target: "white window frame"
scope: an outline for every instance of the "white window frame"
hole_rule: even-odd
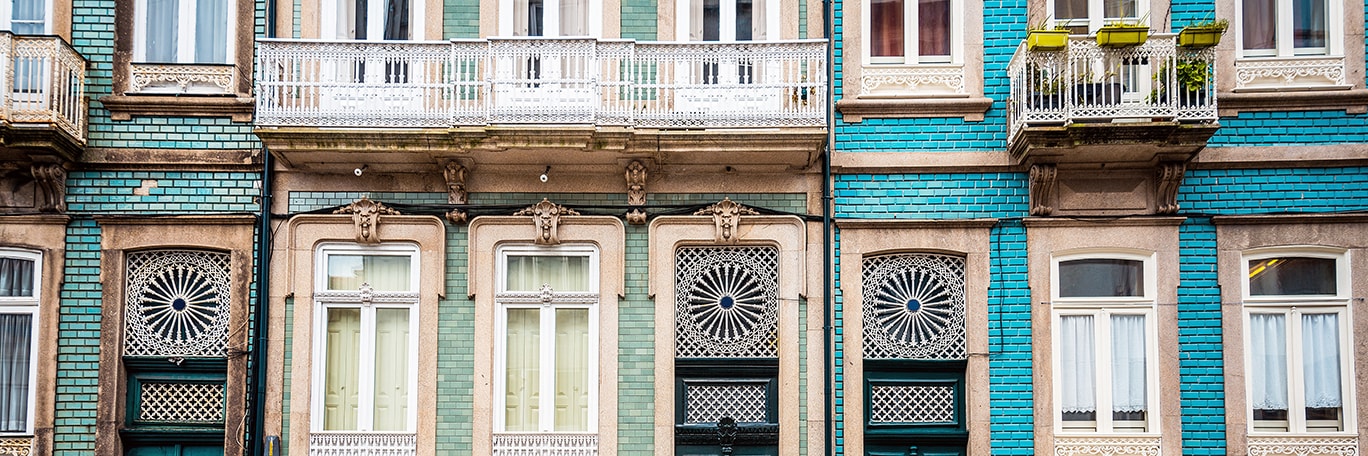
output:
[[[588,245],[563,244],[555,247],[543,247],[527,245],[512,245],[500,246],[497,251],[495,298],[496,315],[493,410],[493,433],[507,433],[505,413],[507,384],[505,375],[507,364],[507,309],[519,309],[540,308],[544,314],[559,309],[588,309],[590,340],[588,393],[591,407],[585,431],[573,434],[598,434],[598,412],[600,408],[598,388],[591,386],[599,384],[599,344],[598,305],[600,264],[598,248]],[[551,301],[539,303],[507,302],[511,295],[524,295],[537,292],[507,290],[507,263],[509,256],[516,255],[541,256],[587,256],[589,265],[588,290],[565,292],[574,295],[592,294],[595,298],[592,303],[561,301],[562,293],[553,291]],[[545,367],[554,365],[554,338],[542,337],[541,364],[539,385],[554,390],[555,369]],[[539,399],[539,431],[550,434],[560,434],[550,429],[554,426],[555,394],[540,394]],[[546,318],[540,318],[543,334],[554,334],[547,329],[554,325],[554,318]]]
[[[1295,48],[1293,36],[1293,0],[1277,0],[1277,22],[1275,30],[1275,48],[1271,50],[1246,50],[1243,40],[1243,0],[1234,0],[1234,26],[1232,31],[1237,43],[1237,55],[1241,58],[1280,58],[1317,57],[1342,57],[1344,52],[1343,13],[1343,2],[1339,0],[1326,0],[1326,46],[1322,48]]]
[[[1149,0],[1136,0],[1136,11],[1135,16],[1119,17],[1104,17],[1105,3],[1113,0],[1088,0],[1088,17],[1084,19],[1059,19],[1053,17],[1056,10],[1056,0],[1046,0],[1046,13],[1055,24],[1069,27],[1087,27],[1089,33],[1094,33],[1100,28],[1110,22],[1117,21],[1137,21],[1141,18],[1149,16],[1150,8]]]
[[[1056,435],[1075,436],[1113,435],[1118,434],[1151,436],[1160,434],[1160,417],[1158,375],[1159,360],[1156,304],[1158,274],[1154,254],[1150,252],[1119,250],[1098,250],[1058,255],[1051,258],[1051,287],[1052,313],[1051,317],[1052,365],[1053,372],[1061,372],[1060,362],[1061,338],[1059,332],[1062,316],[1094,316],[1094,365],[1098,368],[1094,376],[1097,408],[1093,429],[1066,428],[1062,410],[1062,381],[1052,380],[1053,412]],[[1110,411],[1112,407],[1111,374],[1111,315],[1140,315],[1145,317],[1146,355],[1146,417],[1143,431],[1117,430]],[[1087,259],[1105,259],[1141,261],[1144,278],[1142,295],[1133,297],[1061,297],[1059,263]]]
[[[527,0],[499,0],[498,31],[499,36],[506,37],[521,36],[515,26],[517,12],[526,10]],[[560,32],[560,0],[543,0],[544,28],[542,37],[552,38],[557,37],[563,37]],[[603,0],[588,0],[588,17],[589,37],[597,38],[603,36]],[[523,5],[521,9],[517,7],[519,3]]]
[[[31,316],[31,332],[29,382],[29,389],[27,401],[26,423],[24,431],[16,434],[0,432],[0,436],[22,436],[26,437],[34,435],[36,411],[37,372],[39,363],[38,352],[38,346],[40,342],[39,331],[39,305],[41,301],[43,264],[42,254],[34,251],[0,248],[0,257],[12,258],[29,260],[33,262],[33,297],[0,297],[0,313],[9,314],[27,314]]]
[[[12,1],[0,1],[0,30],[13,30],[13,18]],[[44,15],[42,20],[43,24],[43,30],[41,34],[48,35],[53,34],[53,9],[52,0],[43,0],[44,5],[43,10]]]
[[[963,65],[963,42],[965,15],[964,0],[951,0],[950,49],[950,56],[919,56],[919,10],[916,0],[904,0],[904,35],[903,39],[904,57],[876,57],[871,55],[872,49],[872,7],[871,0],[860,0],[862,4],[862,44],[865,60],[871,66],[885,66],[900,65],[909,66],[929,64],[952,65]]]
[[[339,2],[352,2],[352,0],[321,0],[319,17],[321,37],[326,40],[352,40],[339,35],[343,32],[338,29],[339,11]],[[386,41],[383,37],[386,0],[367,0],[367,17],[379,19],[367,21],[366,39],[361,41]],[[410,11],[409,26],[410,38],[406,40],[388,40],[391,41],[421,41],[425,35],[426,16],[425,11],[427,0],[409,0]]]
[[[177,0],[180,4],[178,8],[179,14],[177,27],[179,39],[177,45],[177,56],[175,62],[156,62],[158,63],[195,65],[224,64],[234,64],[236,60],[236,36],[239,31],[236,15],[238,0],[226,0],[228,13],[225,42],[226,49],[224,62],[195,62],[195,33],[186,33],[186,31],[193,31],[197,28],[195,23],[197,2],[193,0]],[[134,0],[134,50],[133,63],[146,63],[146,49],[147,31],[149,26],[146,22],[147,0]]]
[[[1253,396],[1253,381],[1245,381],[1246,399],[1245,413],[1250,437],[1301,435],[1355,435],[1357,428],[1357,412],[1354,387],[1357,377],[1354,371],[1353,355],[1355,351],[1351,308],[1349,304],[1351,277],[1349,251],[1316,247],[1293,247],[1248,250],[1241,258],[1240,272],[1243,303],[1242,322],[1245,328],[1250,328],[1251,314],[1281,314],[1285,317],[1287,356],[1288,422],[1286,431],[1257,429],[1250,400]],[[1308,431],[1304,413],[1305,391],[1302,363],[1302,339],[1301,317],[1305,314],[1336,314],[1340,328],[1340,363],[1342,398],[1340,431]],[[1334,259],[1336,267],[1336,292],[1332,295],[1251,295],[1247,269],[1252,262],[1276,257],[1290,257]],[[1247,378],[1252,378],[1248,371],[1253,367],[1250,331],[1243,331],[1244,360]]]
[[[386,244],[378,246],[326,243],[317,247],[315,261],[315,292],[313,370],[311,431],[317,433],[374,433],[373,410],[373,377],[364,374],[374,371],[374,329],[376,309],[409,309],[409,394],[408,415],[404,431],[384,431],[389,432],[414,433],[417,429],[418,389],[419,284],[420,254],[418,246],[411,244]],[[323,430],[327,347],[327,311],[335,308],[359,308],[361,312],[361,353],[372,353],[370,357],[362,356],[359,363],[357,430]],[[347,255],[410,256],[410,282],[408,291],[379,291],[396,299],[387,299],[385,303],[361,301],[361,291],[330,290],[327,286],[328,258],[333,255]]]
[[[693,2],[702,0],[676,0],[676,41],[703,41],[701,37],[694,39],[691,35],[692,25],[691,20],[692,16],[691,12]],[[779,39],[780,29],[780,10],[781,6],[779,0],[754,0],[758,3],[764,2],[764,16],[766,36],[762,39],[754,39],[751,41],[775,41]],[[721,24],[735,24],[735,0],[720,0],[719,3]],[[728,27],[724,26],[719,28],[719,38],[716,42],[735,42],[736,31],[734,26]]]

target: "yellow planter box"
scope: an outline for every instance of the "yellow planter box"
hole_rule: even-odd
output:
[[[1098,30],[1096,37],[1097,42],[1099,46],[1108,47],[1122,47],[1135,46],[1145,42],[1148,37],[1149,30],[1147,26],[1104,26]]]
[[[1206,27],[1184,27],[1179,34],[1178,46],[1197,48],[1202,48],[1216,46],[1219,42],[1221,37],[1225,30],[1224,28]]]
[[[1065,48],[1067,44],[1069,32],[1068,30],[1030,30],[1028,34],[1027,46],[1029,50],[1036,51],[1053,51]]]

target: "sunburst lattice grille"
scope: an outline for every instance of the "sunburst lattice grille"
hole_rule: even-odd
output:
[[[139,421],[188,423],[218,423],[223,421],[225,388],[223,384],[197,383],[174,383],[146,382],[141,384],[140,399]]]
[[[721,418],[730,416],[738,422],[766,423],[767,397],[767,386],[763,383],[743,384],[685,384],[686,403],[685,424],[717,423]]]
[[[227,253],[180,250],[162,250],[129,254],[127,261],[127,291],[125,356],[166,356],[223,357],[230,314],[230,261]]]
[[[865,259],[863,271],[864,357],[875,359],[966,360],[964,258],[942,255],[919,254],[879,256]]]
[[[954,397],[954,388],[949,386],[900,385],[894,386],[871,386],[870,409],[871,422],[882,423],[937,423],[952,422],[955,416]]]
[[[676,282],[677,308],[677,358],[777,358],[778,282],[778,251],[771,247],[701,247],[679,249],[677,256]]]

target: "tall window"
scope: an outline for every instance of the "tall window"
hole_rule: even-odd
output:
[[[237,23],[234,16],[236,3],[228,0],[135,0],[135,63],[227,64],[233,52],[233,36],[232,27]]]
[[[37,322],[39,298],[41,257],[38,253],[10,250],[0,250],[0,436],[13,435],[32,435],[34,411],[36,344]]]
[[[1154,273],[1152,257],[1135,255],[1086,255],[1056,258],[1053,276],[1054,345],[1056,420],[1060,432],[1110,433],[1155,431],[1156,363],[1152,357],[1156,350],[1156,330],[1154,324]]]
[[[767,27],[766,0],[689,0],[688,19],[689,31],[688,36],[690,41],[747,41],[767,39]]]
[[[1242,0],[1236,3],[1239,7],[1241,52],[1244,57],[1287,57],[1301,55],[1324,55],[1330,53],[1330,31],[1333,26],[1332,18],[1336,17],[1331,10],[1336,5],[1328,0]]]
[[[1050,0],[1050,9],[1053,19],[1061,24],[1068,26],[1074,34],[1085,34],[1093,32],[1107,23],[1117,21],[1136,21],[1148,15],[1148,2],[1141,0]]]
[[[1246,257],[1247,275],[1245,298],[1248,390],[1251,428],[1253,432],[1290,432],[1294,433],[1339,432],[1353,429],[1345,420],[1353,415],[1350,355],[1353,345],[1349,328],[1347,293],[1342,284],[1347,283],[1346,259],[1339,255],[1300,252],[1293,254],[1254,255]]]
[[[495,433],[593,433],[597,428],[597,354],[598,252],[590,247],[562,246],[553,248],[533,247],[504,247],[499,254],[499,289],[495,298],[498,307],[496,340],[498,344]]]
[[[422,0],[330,0],[331,8],[325,7],[323,13],[323,35],[325,39],[383,40],[411,40],[421,36]]]
[[[953,59],[953,54],[962,16],[961,2],[957,0],[866,0],[868,12],[865,16],[868,44],[869,63],[876,64],[950,63]]]
[[[414,432],[416,419],[417,311],[418,254],[414,246],[357,247],[327,245],[319,252],[316,289],[319,350],[315,360],[314,431],[375,431]]]
[[[35,35],[50,34],[48,12],[52,9],[46,0],[9,0],[0,2],[0,30],[7,30],[20,35]]]

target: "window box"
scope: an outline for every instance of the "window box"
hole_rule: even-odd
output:
[[[1143,43],[1147,40],[1149,32],[1148,26],[1140,25],[1109,25],[1099,28],[1096,35],[1096,40],[1099,46],[1106,47],[1124,47],[1135,46]]]
[[[1178,42],[1179,46],[1193,48],[1204,48],[1216,46],[1226,29],[1225,25],[1206,25],[1204,26],[1188,26],[1183,28],[1179,33]]]
[[[1069,30],[1028,30],[1027,45],[1028,49],[1034,51],[1051,51],[1060,50],[1066,47],[1069,33]]]

